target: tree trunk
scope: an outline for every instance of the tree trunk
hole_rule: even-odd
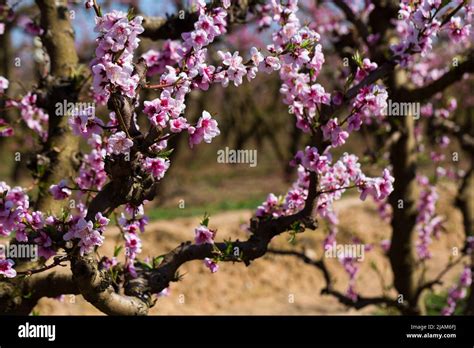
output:
[[[40,180],[41,184],[35,209],[46,211],[59,212],[60,206],[57,201],[54,201],[48,191],[50,184],[57,184],[60,180],[75,176],[74,160],[79,148],[79,137],[72,135],[68,128],[67,119],[64,115],[56,116],[56,103],[68,102],[73,103],[77,102],[79,90],[79,85],[75,79],[78,68],[78,58],[74,43],[74,35],[65,1],[47,0],[35,0],[41,11],[41,26],[45,31],[42,36],[42,40],[50,58],[51,64],[51,74],[53,78],[51,84],[47,86],[46,104],[42,105],[47,111],[49,115],[48,130],[48,139],[42,152],[49,160],[48,167],[44,175]]]
[[[394,190],[390,196],[389,201],[393,210],[393,216],[391,221],[392,231],[391,247],[389,254],[390,261],[394,277],[394,285],[400,295],[403,295],[403,300],[408,301],[411,307],[418,312],[416,301],[416,293],[417,283],[415,279],[416,261],[414,253],[415,248],[414,244],[415,240],[414,231],[417,213],[416,206],[416,184],[415,180],[416,170],[415,144],[414,129],[414,119],[411,117],[404,117],[402,121],[403,125],[402,134],[398,140],[392,146],[390,152],[390,159],[393,166],[393,174],[395,178],[394,186]]]
[[[463,182],[459,190],[458,195],[456,202],[457,207],[461,210],[463,218],[463,222],[466,238],[469,236],[474,236],[474,165],[472,165],[469,171],[464,178]],[[471,284],[470,293],[467,301],[467,305],[465,310],[465,314],[470,315],[474,315],[474,283]],[[471,256],[471,271],[474,271],[474,251]]]

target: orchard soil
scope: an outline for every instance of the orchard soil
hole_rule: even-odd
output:
[[[325,283],[321,271],[291,256],[267,255],[255,261],[248,267],[242,264],[220,263],[218,272],[213,274],[199,261],[187,263],[180,269],[183,279],[179,282],[171,284],[168,296],[159,298],[156,304],[149,312],[153,315],[210,315],[214,314],[311,315],[321,315],[388,314],[373,305],[358,311],[346,307],[330,296],[319,294]],[[364,243],[374,243],[373,251],[366,252],[357,280],[357,289],[363,296],[376,296],[381,294],[383,281],[390,285],[392,277],[388,260],[380,247],[380,241],[390,237],[389,225],[380,219],[373,203],[360,201],[355,195],[342,199],[336,206],[340,219],[339,243],[350,242],[354,236]],[[463,245],[461,213],[453,207],[454,189],[448,185],[441,189],[438,210],[447,220],[445,224],[446,230],[432,245],[433,258],[428,262],[427,277],[434,277],[448,261],[451,249]],[[142,257],[160,255],[170,250],[184,241],[192,239],[194,227],[199,223],[200,216],[152,221],[142,236],[143,242]],[[102,314],[80,296],[65,295],[60,299],[42,299],[36,307],[35,312],[40,315],[97,315]],[[210,226],[218,230],[216,239],[245,239],[248,235],[244,227],[252,213],[248,210],[235,210],[212,214]],[[288,243],[288,234],[277,237],[271,244],[272,248],[303,250],[310,256],[318,259],[323,253],[321,243],[327,230],[322,223],[319,229],[298,234],[295,245]],[[345,291],[348,278],[340,263],[334,259],[326,259],[338,290]],[[120,243],[116,227],[107,229],[105,245],[100,249],[101,254],[112,255],[115,244]],[[455,266],[444,278],[444,284],[437,287],[435,291],[443,291],[455,282],[461,268]],[[394,289],[389,289],[388,294],[396,296]],[[375,264],[378,272],[370,265]]]

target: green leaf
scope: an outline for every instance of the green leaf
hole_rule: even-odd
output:
[[[293,245],[296,243],[296,233],[293,231],[291,231],[290,234],[290,238],[288,240],[289,243]]]
[[[129,21],[133,20],[133,19],[135,16],[135,9],[134,7],[130,7],[127,14],[127,18]]]
[[[203,220],[201,221],[201,225],[208,227],[210,216],[206,211],[204,214]]]
[[[345,84],[344,89],[347,90],[354,80],[355,78],[355,76],[352,72],[348,77]]]
[[[153,268],[155,268],[159,266],[162,262],[164,260],[164,256],[161,255],[161,256],[154,257],[153,260],[152,265],[153,263]]]
[[[120,253],[123,248],[123,246],[121,245],[117,246],[115,246],[113,255],[115,256],[113,257],[117,257]]]
[[[300,45],[301,48],[306,48],[313,44],[313,40],[311,39],[307,39],[303,41]]]
[[[152,265],[142,261],[135,261],[137,262],[144,268],[148,270],[152,270],[153,269]]]
[[[356,50],[356,51],[352,57],[352,58],[356,64],[360,67],[362,67],[363,63],[362,65],[362,58],[358,50]]]
[[[171,149],[159,152],[157,156],[163,158],[168,158],[174,150],[173,148]]]

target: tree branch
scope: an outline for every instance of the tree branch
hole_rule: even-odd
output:
[[[33,309],[41,298],[46,297],[54,298],[64,294],[79,294],[79,290],[70,273],[58,273],[57,271],[38,273],[31,276],[20,278],[10,281],[0,282],[0,313],[8,315],[28,315]],[[19,287],[22,291],[17,291]]]
[[[370,33],[367,27],[363,21],[358,18],[344,0],[333,0],[333,3],[342,10],[348,21],[349,21],[353,24],[356,29],[358,33],[360,38],[366,43],[367,43],[367,39],[370,34]]]
[[[462,79],[463,75],[467,73],[474,73],[474,51],[470,51],[468,55],[467,59],[456,67],[455,67],[436,80],[422,87],[414,89],[408,89],[404,87],[400,88],[397,92],[399,99],[405,102],[409,102],[422,101],[428,99],[437,93],[442,91],[453,84]]]
[[[315,200],[317,196],[316,189],[318,182],[316,174],[313,171],[310,175],[310,180],[307,199],[304,208],[300,211],[291,215],[269,220],[260,220],[256,218],[252,218],[250,229],[252,233],[251,237],[246,241],[238,241],[232,242],[232,249],[238,248],[240,257],[236,257],[232,255],[222,261],[243,262],[248,266],[251,261],[263,256],[267,251],[268,246],[272,238],[290,229],[295,222],[301,222],[305,227],[313,230],[317,228],[317,223],[311,216]],[[148,285],[152,293],[157,293],[168,287],[169,283],[176,278],[176,273],[181,265],[192,260],[202,260],[206,258],[213,258],[215,255],[214,247],[223,253],[227,249],[228,243],[216,243],[213,248],[212,244],[205,244],[197,245],[190,242],[186,242],[164,256],[162,263],[155,269],[144,275],[148,280]]]
[[[330,274],[323,260],[315,260],[306,255],[305,253],[292,250],[269,249],[268,252],[276,255],[291,256],[297,257],[307,264],[311,265],[317,268],[322,272],[325,279],[326,285],[321,291],[321,294],[331,295],[338,299],[339,302],[345,305],[356,309],[360,309],[370,305],[385,305],[396,308],[403,312],[404,312],[408,309],[404,305],[399,303],[394,299],[385,296],[375,297],[368,297],[358,296],[357,300],[355,301],[347,296],[336,290],[333,287]]]
[[[154,40],[163,40],[167,39],[174,40],[181,39],[181,34],[194,30],[194,24],[198,19],[198,12],[193,12],[186,11],[166,17],[144,17],[143,26],[145,30],[140,36]],[[248,12],[252,10],[259,0],[243,0],[233,2],[227,10],[228,16],[228,24],[244,22]],[[212,8],[222,5],[220,1],[214,1],[209,6]]]

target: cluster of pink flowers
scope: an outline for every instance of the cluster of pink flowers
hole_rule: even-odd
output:
[[[375,70],[378,66],[376,62],[371,62],[369,58],[364,58],[358,66],[356,72],[354,79],[355,82],[357,83],[361,82],[364,78],[368,76],[370,72]]]
[[[163,74],[166,70],[166,66],[174,66],[180,61],[181,57],[179,51],[183,47],[176,41],[166,40],[163,44],[159,51],[152,49],[143,54],[142,57],[145,61],[148,68],[147,73],[148,76],[152,76],[158,74]]]
[[[206,46],[214,41],[216,37],[226,32],[226,11],[219,7],[207,9],[205,2],[198,2],[198,8],[199,16],[198,20],[194,25],[194,31],[182,34],[183,44],[167,42],[164,52],[159,55],[149,51],[146,55],[147,64],[152,68],[156,66],[159,72],[164,72],[160,79],[160,85],[164,87],[159,98],[144,102],[144,110],[153,125],[161,129],[169,128],[170,132],[177,133],[187,130],[190,136],[189,143],[191,147],[203,141],[209,142],[220,133],[217,127],[217,123],[208,112],[204,111],[196,126],[190,125],[186,119],[181,116],[185,110],[185,98],[192,88],[198,88],[206,90],[212,82],[222,82],[226,73],[231,72],[234,66],[230,66],[221,73],[221,80],[218,76],[216,67],[206,64],[207,52]],[[171,66],[179,63],[182,66],[178,69]],[[225,64],[230,62],[226,60]]]
[[[7,106],[17,107],[20,111],[21,116],[27,126],[38,134],[39,134],[44,142],[47,138],[47,132],[48,114],[41,108],[36,105],[37,99],[37,95],[29,92],[19,102],[14,100],[7,100]]]
[[[102,215],[101,213],[97,213],[95,217],[95,222],[90,221],[86,221],[83,217],[79,217],[75,219],[76,221],[70,228],[66,234],[64,234],[63,239],[66,241],[77,239],[80,250],[80,254],[83,255],[92,252],[96,246],[102,245],[104,238],[102,234],[105,228],[108,224],[110,220]]]
[[[127,204],[118,221],[123,233],[123,237],[125,241],[125,249],[126,261],[125,266],[127,270],[133,277],[137,276],[134,264],[134,261],[139,253],[142,251],[142,243],[138,233],[144,232],[146,224],[148,223],[148,219],[144,214],[144,209],[143,205],[136,207]]]
[[[199,226],[195,228],[194,235],[195,233],[194,240],[196,245],[209,244],[214,244],[214,239],[216,235],[216,231],[208,228],[207,223],[203,221]],[[209,258],[205,258],[203,262],[206,267],[213,273],[217,272],[219,268],[217,261]]]
[[[195,128],[191,126],[187,128],[190,135],[189,143],[191,147],[196,144],[200,144],[203,140],[207,143],[211,143],[212,139],[220,134],[218,127],[217,121],[213,119],[211,115],[207,111],[203,111],[202,115],[199,119]]]
[[[93,134],[102,134],[102,129],[103,123],[101,119],[95,117],[95,107],[91,106],[83,109],[81,108],[76,108],[73,112],[71,116],[68,121],[70,125],[74,135],[78,136],[82,136],[87,139]]]
[[[297,9],[297,1],[288,1],[285,5],[272,1],[273,20],[279,23],[280,29],[272,35],[273,44],[268,47],[269,51],[276,55],[265,58],[264,64],[269,68],[280,71],[280,76],[282,83],[280,91],[284,97],[283,101],[288,104],[290,113],[295,115],[297,127],[306,132],[310,131],[318,110],[321,104],[330,104],[330,96],[320,84],[316,82],[325,60],[321,45],[317,43],[321,37],[317,32],[301,25],[296,13]]]
[[[467,24],[463,23],[461,18],[457,16],[456,17],[452,17],[448,26],[448,32],[449,36],[454,42],[458,43],[468,39],[470,34],[470,32],[471,24]]]
[[[472,283],[472,272],[470,266],[465,266],[460,276],[459,283],[450,289],[448,293],[447,305],[442,309],[442,315],[449,316],[453,314],[457,306],[458,302],[462,299],[466,297],[468,289]]]
[[[291,214],[300,210],[304,207],[309,181],[309,172],[316,172],[320,178],[318,187],[319,193],[316,208],[318,214],[333,224],[337,224],[337,218],[332,208],[333,202],[341,198],[343,193],[350,187],[357,187],[361,193],[360,200],[364,200],[369,194],[376,201],[383,201],[393,190],[393,179],[388,169],[384,169],[382,177],[376,178],[371,178],[362,173],[357,157],[346,153],[336,162],[332,164],[332,159],[328,151],[323,154],[319,154],[317,148],[308,146],[305,150],[297,153],[291,164],[298,167],[298,178],[283,200],[270,193],[265,202],[257,208],[256,217],[276,217]]]
[[[134,98],[138,87],[139,77],[135,72],[133,62],[134,51],[138,46],[139,41],[138,37],[144,30],[141,24],[143,19],[142,17],[138,16],[130,20],[125,12],[115,10],[106,14],[101,17],[97,17],[95,31],[99,33],[97,40],[96,57],[91,63],[93,75],[93,89],[96,102],[101,103],[106,103],[112,93],[118,92],[130,98]]]
[[[444,3],[442,0],[425,0],[414,2],[407,0],[400,1],[399,19],[396,23],[396,28],[401,40],[398,44],[391,46],[392,50],[401,66],[406,66],[413,61],[412,53],[421,53],[422,57],[432,50],[432,42],[444,25],[443,18],[448,13],[456,8],[460,3],[460,1],[456,1]],[[453,41],[458,42],[465,40],[469,37],[470,29],[470,25],[463,23],[460,17],[451,17],[447,28],[448,34]],[[464,11],[464,17],[466,20],[471,18],[473,7],[467,2],[465,2]]]
[[[417,178],[418,183],[423,189],[420,195],[420,199],[417,206],[418,215],[416,221],[416,228],[418,235],[418,239],[416,245],[416,250],[420,260],[425,260],[431,258],[431,254],[429,250],[429,246],[432,241],[432,236],[437,238],[442,228],[442,224],[443,220],[440,216],[436,215],[436,203],[439,197],[435,186],[430,184],[429,179],[423,175]]]
[[[375,116],[384,116],[387,106],[388,94],[385,87],[380,85],[372,85],[364,87],[360,90],[352,104],[353,109],[348,119],[348,132],[358,131],[363,123],[369,124],[373,122]],[[384,118],[380,118],[381,121]]]
[[[257,208],[256,212],[256,216],[259,217],[263,217],[268,216],[274,218],[275,218],[281,215],[281,207],[282,203],[280,199],[275,195],[273,193],[269,193],[265,201]]]
[[[291,214],[301,210],[304,206],[307,195],[307,190],[309,183],[309,173],[302,165],[298,165],[298,178],[284,197],[278,197],[271,193],[267,197],[266,201],[261,204],[257,209],[256,216],[262,218],[273,217],[277,217]]]
[[[167,125],[170,119],[175,119],[179,117],[184,111],[185,107],[184,100],[184,94],[178,94],[173,97],[169,89],[165,89],[161,94],[160,97],[153,100],[144,102],[144,112],[149,118],[153,125],[160,128],[165,128]],[[187,129],[184,126],[181,130]]]
[[[94,134],[89,138],[88,142],[92,149],[90,153],[86,154],[79,170],[79,175],[75,180],[78,186],[82,189],[92,189],[94,188],[101,189],[107,180],[107,176],[105,169],[104,159],[106,155],[106,147],[99,135]]]
[[[21,222],[26,215],[29,207],[29,198],[22,188],[18,187],[11,187],[1,180],[0,185],[0,236],[9,236],[11,232],[16,232],[20,227]]]
[[[333,147],[337,147],[343,145],[348,137],[349,137],[349,133],[343,130],[338,124],[337,117],[329,120],[326,124],[321,127],[322,129],[325,140],[330,140]]]
[[[345,257],[344,257],[340,259],[340,261],[349,277],[348,287],[346,291],[346,296],[350,298],[353,302],[357,301],[358,296],[357,292],[355,288],[356,282],[356,277],[359,270],[359,267],[355,258]]]

